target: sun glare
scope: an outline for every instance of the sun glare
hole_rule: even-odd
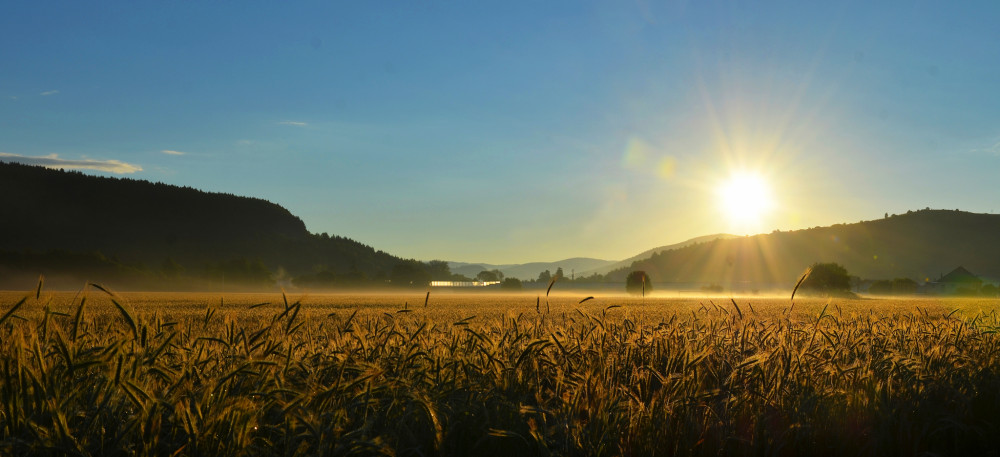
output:
[[[721,210],[729,219],[734,228],[745,230],[757,229],[762,217],[773,208],[773,199],[768,184],[759,174],[742,172],[734,174],[718,188],[718,194]]]

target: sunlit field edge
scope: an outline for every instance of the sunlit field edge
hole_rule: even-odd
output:
[[[95,289],[77,292],[0,292],[0,376],[0,454],[273,455],[291,453],[346,455],[779,455],[990,454],[1000,421],[1000,343],[997,300],[905,297],[853,300],[747,296],[630,296],[565,293],[466,294],[430,292],[360,294],[112,293]]]

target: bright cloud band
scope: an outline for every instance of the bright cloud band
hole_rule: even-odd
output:
[[[144,170],[141,166],[116,160],[96,160],[88,159],[72,160],[59,158],[57,154],[51,154],[44,156],[36,157],[0,152],[0,159],[31,165],[43,166],[49,168],[75,169],[78,170],[95,170],[121,174],[129,174]]]

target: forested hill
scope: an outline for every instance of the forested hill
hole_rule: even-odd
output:
[[[0,162],[0,194],[3,198],[0,208],[0,251],[4,252],[8,269],[30,270],[32,266],[50,270],[57,257],[77,258],[62,263],[82,262],[75,254],[98,254],[139,269],[195,272],[209,271],[227,263],[262,263],[271,273],[282,269],[293,275],[311,273],[321,270],[374,276],[386,273],[403,260],[349,239],[309,233],[301,220],[279,205],[263,200],[125,178],[100,177],[33,166]],[[61,252],[39,260],[39,253]]]
[[[791,286],[806,267],[817,262],[836,262],[846,267],[850,274],[871,279],[906,277],[918,281],[935,280],[960,265],[983,278],[995,280],[1000,278],[1000,215],[971,213],[954,210],[934,210],[926,209],[869,221],[792,231],[714,241],[663,252],[646,259],[634,262],[630,268],[617,270],[608,275],[609,280],[623,279],[629,270],[644,270],[657,282],[717,283],[728,286],[742,283],[761,288]]]

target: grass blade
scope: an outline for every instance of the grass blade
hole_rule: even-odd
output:
[[[8,311],[0,318],[0,325],[4,322],[26,302],[27,298],[26,296],[20,300]]]
[[[804,280],[808,278],[812,271],[812,267],[808,267],[798,281],[793,289],[790,300],[794,300],[794,297],[796,292],[800,286],[804,281]]]
[[[138,339],[139,337],[139,333],[137,325],[135,320],[131,313],[121,304],[115,298],[110,299],[123,317],[130,328],[135,338]]]
[[[81,298],[81,299],[74,318],[74,322],[71,336],[73,341],[75,342],[77,338],[84,311],[86,300],[86,296]]]
[[[40,275],[35,295],[37,301],[40,297],[40,294],[43,286],[44,280],[44,275]]]

